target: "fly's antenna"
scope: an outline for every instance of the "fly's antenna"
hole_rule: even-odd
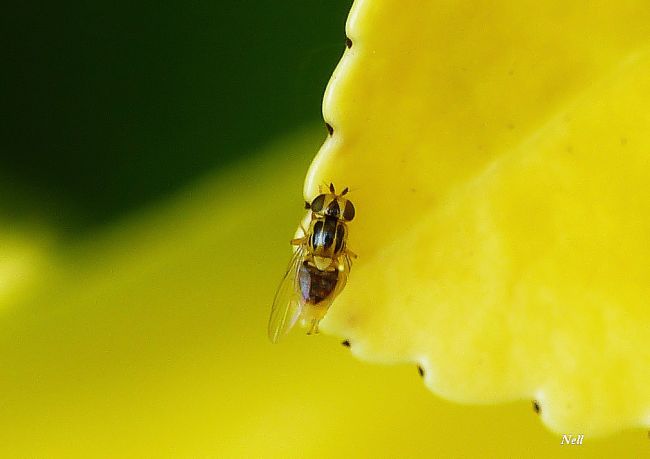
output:
[[[318,187],[319,192],[320,194],[327,193],[328,191],[333,194],[336,194],[335,189],[335,185],[331,182],[329,183],[325,181],[323,181]],[[358,188],[351,189],[350,187],[345,187],[341,193],[337,195],[339,196],[343,196],[351,192],[355,192],[358,191]]]

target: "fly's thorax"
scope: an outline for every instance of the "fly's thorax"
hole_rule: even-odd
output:
[[[333,217],[315,217],[310,224],[310,235],[309,244],[312,255],[325,258],[336,258],[345,248],[347,237],[347,227],[345,223]]]

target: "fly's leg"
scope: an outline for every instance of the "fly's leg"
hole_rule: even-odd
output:
[[[308,242],[309,238],[307,231],[303,226],[301,221],[300,227],[303,233],[303,237],[299,238],[295,238],[290,241],[291,245],[298,246],[299,246],[307,242]]]
[[[308,236],[304,236],[300,238],[295,238],[290,241],[290,244],[294,246],[299,246],[304,244],[309,239]]]
[[[318,328],[319,320],[317,319],[312,319],[310,327],[307,333],[308,335],[312,335],[320,333],[319,332]]]
[[[351,257],[355,259],[358,258],[358,255],[353,252],[346,247],[345,249],[345,253]]]
[[[299,246],[307,243],[309,239],[309,237],[306,230],[301,226],[301,228],[303,232],[304,236],[299,238],[295,238],[290,241],[290,244],[295,246]]]

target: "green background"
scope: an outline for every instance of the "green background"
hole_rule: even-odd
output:
[[[4,95],[0,168],[2,212],[13,218],[29,213],[44,215],[59,228],[63,237],[74,236],[169,196],[202,175],[231,165],[259,147],[300,127],[320,122],[322,95],[328,79],[344,49],[344,26],[351,0],[306,0],[294,1],[248,0],[244,1],[136,2],[116,4],[106,1],[28,4],[14,4],[4,12],[2,31],[5,56],[1,80]]]

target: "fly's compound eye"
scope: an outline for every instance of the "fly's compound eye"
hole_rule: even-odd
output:
[[[310,207],[313,212],[318,213],[322,211],[323,209],[324,204],[325,200],[325,195],[321,194],[314,199],[311,204]]]
[[[355,210],[354,206],[350,200],[346,201],[343,213],[343,219],[346,221],[352,221],[355,215]]]

